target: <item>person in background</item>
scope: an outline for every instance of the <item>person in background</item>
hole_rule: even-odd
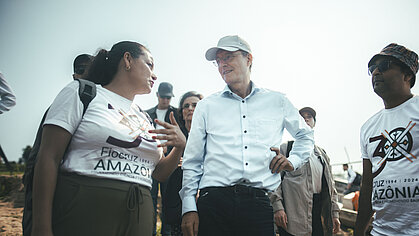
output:
[[[292,172],[280,172],[283,177],[280,185],[275,192],[270,193],[270,199],[273,207],[275,223],[281,236],[294,235],[311,235],[315,236],[322,235],[330,235],[335,234],[340,231],[338,198],[331,170],[330,159],[323,148],[315,145],[313,153],[309,156],[309,161],[296,171]],[[309,127],[313,129],[316,123],[316,111],[310,107],[304,107],[298,111]],[[280,153],[285,156],[288,157],[293,145],[293,141],[289,141],[280,145]]]
[[[186,140],[177,124],[173,113],[170,114],[171,124],[158,120],[154,121],[165,128],[155,130],[149,117],[134,100],[134,96],[150,93],[156,79],[154,72],[154,60],[149,50],[139,43],[127,41],[123,41],[114,45],[110,51],[103,49],[98,52],[90,68],[88,78],[97,84],[97,94],[82,117],[83,106],[78,95],[78,81],[73,81],[60,92],[51,106],[44,123],[42,140],[35,168],[33,196],[33,236],[69,235],[73,236],[110,235],[151,236],[153,228],[152,224],[153,206],[150,192],[152,180],[151,176],[161,181],[165,181],[177,166],[184,149]],[[170,145],[174,147],[167,156],[163,156],[163,147]],[[158,140],[168,140],[164,144]]]
[[[384,108],[367,120],[360,130],[361,156],[363,160],[363,174],[359,200],[359,207],[354,232],[355,236],[364,235],[373,213],[375,213],[371,235],[418,235],[419,231],[419,181],[418,177],[419,169],[419,109],[419,96],[412,94],[411,89],[414,85],[418,68],[418,55],[414,52],[401,45],[391,43],[380,52],[372,57],[368,64],[373,90],[383,100]]]
[[[90,65],[94,57],[90,55],[86,54],[81,54],[76,57],[73,62],[73,80],[80,79],[87,79],[88,71]],[[22,228],[24,236],[30,236],[32,229],[32,207],[33,205],[31,199],[25,199],[25,206],[23,211]],[[32,170],[36,160],[32,159],[27,161],[25,173],[23,177],[23,182],[25,187],[25,191],[26,195],[32,196],[33,181],[33,174]],[[43,128],[43,124],[47,115],[49,107],[44,113],[39,126],[34,144],[31,147],[39,147],[39,140],[41,140]],[[37,148],[32,148],[30,155],[36,157],[38,150]]]
[[[89,68],[90,65],[94,57],[88,54],[80,54],[74,59],[73,66],[73,79],[88,79],[87,76],[88,76]]]
[[[16,98],[12,90],[9,85],[5,79],[3,74],[0,71],[0,114],[2,114],[5,112],[9,111],[12,107],[16,105]],[[7,168],[10,170],[12,169],[4,152],[0,144],[0,155],[2,158]]]
[[[156,95],[158,99],[158,104],[154,107],[146,111],[150,116],[153,120],[157,118],[159,120],[163,120],[166,122],[170,122],[170,113],[173,112],[176,119],[178,118],[177,108],[170,105],[172,97],[174,97],[172,84],[166,82],[162,82],[159,86]],[[163,199],[166,193],[167,183],[165,182],[160,182],[154,179],[153,178],[153,182],[151,192],[155,211],[154,218],[154,223],[153,236],[157,234],[156,230],[157,216],[157,202],[159,190],[162,198]],[[170,225],[166,223],[164,211],[165,209],[163,201],[162,203],[162,211],[160,215],[161,223],[161,232],[162,236],[170,236]],[[172,147],[168,146],[163,151],[165,155],[171,151]],[[156,128],[162,128],[159,124],[153,123]]]
[[[348,182],[348,183],[345,191],[344,192],[345,195],[350,193],[352,192],[359,191],[360,189],[360,175],[358,174],[350,168],[348,164],[343,164],[343,170],[346,171],[347,171],[348,177],[347,176]]]
[[[0,114],[2,114],[5,112],[9,111],[12,107],[16,105],[16,98],[13,92],[8,83],[5,79],[3,74],[0,71]]]
[[[170,224],[171,232],[171,236],[182,236],[181,222],[182,218],[182,203],[179,194],[180,189],[181,191],[183,173],[181,168],[182,158],[178,167],[172,174],[167,182],[167,187],[165,197],[161,200],[163,200],[163,204],[166,222]],[[193,114],[198,102],[203,99],[203,95],[198,93],[194,91],[191,91],[184,94],[181,98],[179,105],[179,113],[179,126],[183,133],[187,139],[191,128]]]
[[[253,57],[249,44],[237,35],[222,37],[216,46],[206,51],[206,59],[215,62],[221,77],[226,83],[224,90],[211,95],[200,101],[195,109],[190,132],[182,163],[183,175],[182,189],[180,193],[183,211],[182,229],[185,236],[196,235],[204,236],[225,235],[274,235],[273,212],[267,193],[276,189],[280,183],[280,175],[274,172],[284,170],[291,171],[296,170],[306,162],[313,149],[313,131],[305,124],[298,111],[282,93],[260,88],[250,79]],[[279,147],[284,128],[295,138],[294,148],[288,159],[279,154]],[[199,188],[200,192],[196,203],[196,196]],[[271,165],[266,165],[272,160]]]

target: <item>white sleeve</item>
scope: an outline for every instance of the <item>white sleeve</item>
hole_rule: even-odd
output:
[[[360,141],[361,157],[363,159],[369,159],[369,157],[367,151],[367,143],[365,141],[363,127],[362,127],[360,131]]]
[[[70,133],[73,134],[77,128],[80,122],[82,116],[83,110],[83,105],[81,101],[78,93],[79,85],[79,81],[73,81],[62,89],[55,99],[50,107],[45,120],[44,125],[49,124],[58,126],[65,129]]]
[[[179,193],[182,200],[182,214],[193,211],[197,211],[197,208],[195,198],[199,187],[199,183],[203,173],[202,167],[204,159],[205,150],[206,144],[206,126],[204,110],[205,110],[202,105],[202,101],[197,104],[197,106],[194,111],[192,123],[183,159],[182,167],[183,171],[183,177],[182,188]]]
[[[0,98],[1,96],[0,105],[0,114],[10,110],[16,103],[16,98],[7,82],[4,78],[3,74],[0,73]]]
[[[354,182],[356,176],[355,172],[351,169],[349,167],[348,172],[348,183],[353,183],[353,180]]]
[[[284,123],[285,127],[289,133],[293,136],[295,140],[291,151],[288,159],[296,170],[301,166],[308,161],[310,156],[314,149],[314,145],[313,130],[308,126],[300,115],[298,111],[291,103],[287,98],[284,98],[284,106],[285,118]]]

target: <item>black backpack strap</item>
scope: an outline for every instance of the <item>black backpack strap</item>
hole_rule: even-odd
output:
[[[91,81],[86,80],[82,79],[76,79],[79,83],[79,95],[80,99],[83,104],[83,115],[84,115],[87,109],[89,104],[93,99],[96,95],[96,84]]]

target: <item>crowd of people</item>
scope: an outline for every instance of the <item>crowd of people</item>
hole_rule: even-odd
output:
[[[159,191],[162,198],[162,235],[208,236],[251,235],[332,235],[340,231],[338,196],[332,175],[329,157],[324,149],[316,145],[313,136],[317,113],[309,106],[298,110],[283,93],[259,87],[252,78],[253,55],[250,45],[240,37],[236,35],[221,37],[216,46],[206,50],[205,59],[213,61],[226,85],[223,90],[205,97],[194,90],[183,94],[177,109],[169,104],[174,96],[172,83],[161,82],[156,93],[158,104],[145,112],[134,99],[135,95],[149,94],[157,80],[154,70],[154,60],[150,51],[140,43],[127,41],[117,43],[109,50],[102,49],[94,56],[84,54],[75,58],[73,80],[59,93],[44,116],[34,172],[30,216],[24,219],[24,235],[156,235],[157,196]],[[354,235],[365,235],[369,221],[375,212],[371,235],[419,235],[418,217],[419,198],[418,163],[419,145],[415,141],[419,136],[419,97],[411,93],[418,69],[418,55],[401,45],[391,44],[372,57],[368,65],[374,91],[384,101],[384,108],[368,120],[361,129],[361,146],[363,162],[363,180],[346,165],[344,169],[348,171],[348,187],[345,193],[360,190],[359,210]],[[80,94],[81,78],[95,83],[94,94],[86,106]],[[281,144],[284,130],[288,131],[294,139]]]

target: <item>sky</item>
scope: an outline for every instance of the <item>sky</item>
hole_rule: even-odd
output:
[[[372,90],[371,79],[367,72],[367,64],[370,58],[393,41],[419,53],[419,45],[417,23],[419,19],[419,1],[413,0],[394,1],[382,0],[321,1],[305,0],[284,1],[280,0],[180,0],[176,1],[162,0],[147,1],[131,0],[110,1],[0,0],[0,70],[5,76],[17,97],[17,104],[11,111],[0,115],[0,143],[10,161],[16,161],[21,157],[24,146],[33,144],[42,115],[62,88],[72,81],[72,61],[80,53],[96,54],[100,47],[109,50],[113,44],[125,40],[137,41],[150,49],[155,61],[155,71],[158,78],[152,93],[135,97],[143,109],[147,109],[157,104],[156,92],[159,82],[171,82],[174,87],[173,105],[177,107],[181,95],[193,89],[206,96],[223,89],[225,85],[213,64],[205,60],[204,54],[207,49],[216,45],[219,38],[228,35],[239,35],[249,43],[252,49],[253,63],[251,78],[257,85],[284,93],[298,109],[309,105],[317,111],[317,123],[315,129],[316,144],[324,148],[329,155],[333,165],[351,161],[360,161],[359,134],[360,127],[371,116],[383,108],[383,102]],[[417,84],[411,91],[417,95],[419,89]],[[286,135],[283,140],[288,140],[290,136]],[[336,166],[338,172],[342,166]]]

